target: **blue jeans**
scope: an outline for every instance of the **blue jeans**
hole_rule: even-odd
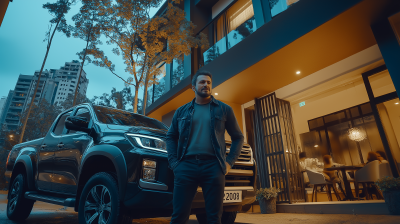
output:
[[[174,170],[175,179],[174,180],[173,203],[173,212],[171,220],[171,224],[183,224],[187,222],[190,215],[192,202],[196,194],[198,186],[201,186],[204,198],[208,224],[221,224],[221,217],[223,209],[223,201],[225,182],[225,176],[220,166],[218,159],[216,157],[215,159],[207,160],[185,159],[181,160]]]

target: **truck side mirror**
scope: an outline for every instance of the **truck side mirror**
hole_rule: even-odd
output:
[[[70,116],[72,117],[67,117],[65,123],[65,127],[70,130],[81,131],[89,133],[90,131],[90,129],[88,127],[89,121],[88,123],[87,118],[78,116]]]

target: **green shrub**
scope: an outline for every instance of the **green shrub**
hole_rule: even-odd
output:
[[[374,183],[380,188],[380,189],[382,192],[393,191],[399,191],[400,189],[400,177],[396,178],[392,177],[384,177],[379,179]]]
[[[274,197],[277,197],[279,192],[281,190],[274,187],[270,187],[272,188],[261,188],[257,190],[256,191],[256,199],[257,201],[263,199],[264,197],[267,201],[268,200]]]

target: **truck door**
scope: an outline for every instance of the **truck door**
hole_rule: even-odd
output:
[[[56,123],[51,128],[45,137],[40,148],[39,156],[38,161],[38,168],[37,185],[40,190],[52,190],[52,184],[54,176],[53,177],[54,154],[58,147],[58,144],[62,134],[64,127],[64,123],[66,118],[71,115],[72,110],[62,114],[56,119]]]
[[[66,129],[59,143],[60,147],[55,151],[55,159],[53,173],[54,171],[54,181],[52,187],[53,191],[66,194],[75,194],[77,190],[78,178],[81,162],[82,155],[85,150],[93,141],[92,137],[90,137],[87,133],[79,131],[69,130]],[[84,117],[89,121],[89,129],[92,125],[92,117],[88,108],[86,107],[79,107],[75,112],[73,116],[77,116]]]

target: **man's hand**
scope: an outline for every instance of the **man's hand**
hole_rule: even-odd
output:
[[[226,171],[225,175],[227,175],[229,172],[231,168],[231,167],[226,161],[225,163],[226,167]]]

